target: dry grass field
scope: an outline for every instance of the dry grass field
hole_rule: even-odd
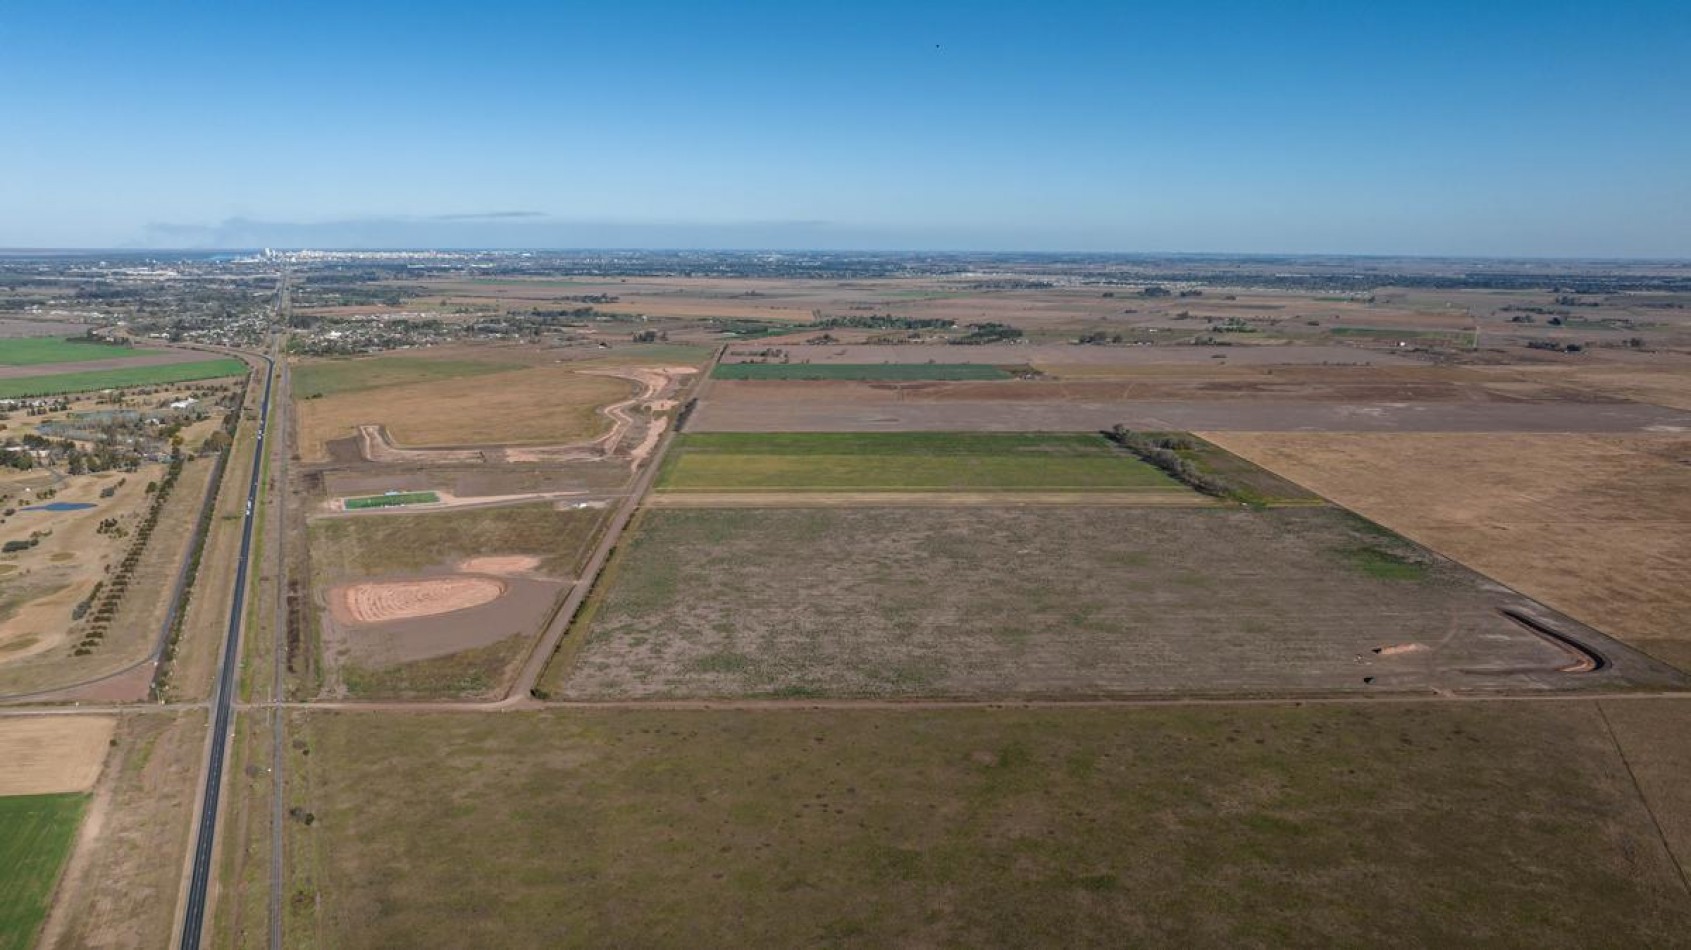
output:
[[[0,796],[48,794],[89,791],[99,776],[116,724],[113,717],[81,716],[44,716],[40,717],[0,719],[0,786]]]
[[[581,373],[566,364],[338,393],[297,402],[302,459],[326,460],[328,441],[356,436],[358,424],[384,424],[398,443],[409,446],[483,445],[574,442],[591,439],[611,425],[597,409],[634,393],[634,385],[623,379]]]
[[[570,711],[509,715],[296,713],[291,718],[290,803],[316,820],[289,822],[289,931],[302,947],[637,946],[1033,947],[1524,946],[1543,948],[1677,945],[1691,926],[1691,902],[1595,703],[1382,704],[1038,710]]]
[[[567,699],[723,697],[1026,697],[1573,688],[1601,683],[1611,672],[1567,675],[1568,655],[1499,612],[1534,606],[1335,508],[972,508],[653,509],[640,516],[548,676],[548,689]]]
[[[187,847],[199,769],[204,748],[206,716],[198,710],[174,714],[152,714],[124,717],[118,731],[111,764],[96,787],[81,840],[68,864],[53,913],[49,916],[38,946],[55,950],[149,950],[169,944]]]
[[[1691,435],[1675,433],[1623,435],[1212,433],[1204,437],[1584,622],[1682,668],[1691,668],[1691,509]]]

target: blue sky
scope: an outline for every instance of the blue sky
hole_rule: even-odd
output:
[[[680,246],[998,249],[1691,257],[1691,3],[1472,2],[912,3],[488,3],[0,3],[0,246]]]

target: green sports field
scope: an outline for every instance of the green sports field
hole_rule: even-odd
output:
[[[129,357],[148,352],[153,352],[115,344],[53,337],[0,339],[0,366],[33,366]]]
[[[238,359],[225,358],[210,360],[25,377],[0,380],[0,398],[14,398],[56,395],[107,389],[190,381],[240,375],[247,371],[247,365]]]
[[[74,839],[88,796],[81,794],[50,794],[0,797],[0,950],[23,950],[31,945],[44,919],[62,867]]]
[[[996,366],[972,364],[810,364],[770,363],[724,363],[717,366],[713,373],[713,378],[729,380],[829,380],[892,381],[1001,380],[1012,378],[1010,373]]]
[[[1189,489],[1094,434],[1000,433],[703,433],[680,435],[670,450],[659,480],[658,490],[679,492],[846,491],[1139,491],[1184,493]]]
[[[431,491],[405,492],[385,495],[349,498],[344,501],[344,507],[350,510],[405,506],[405,505],[438,503],[440,499],[436,493]]]

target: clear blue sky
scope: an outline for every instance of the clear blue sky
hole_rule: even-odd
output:
[[[1691,2],[1464,2],[916,3],[485,3],[15,3],[0,8],[0,246],[437,245],[836,247],[1691,257]]]

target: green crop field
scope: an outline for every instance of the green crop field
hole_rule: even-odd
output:
[[[21,950],[31,946],[46,914],[62,865],[69,853],[88,796],[80,794],[49,794],[0,797],[0,950]]]
[[[1356,337],[1397,339],[1434,339],[1457,340],[1465,339],[1470,335],[1467,331],[1447,330],[1420,330],[1385,327],[1334,326],[1329,331],[1332,335]]]
[[[37,338],[0,339],[0,366],[31,366],[129,357],[144,353],[157,352],[119,345],[74,339],[44,337]]]
[[[754,363],[725,363],[717,366],[713,373],[713,378],[731,380],[848,380],[871,381],[968,380],[1000,380],[1012,378],[1010,373],[996,366],[976,364],[817,364]]]
[[[682,435],[673,443],[658,486],[665,491],[1148,491],[1185,492],[1189,489],[1094,434],[968,433],[709,433]]]
[[[0,398],[14,398],[56,395],[89,391],[200,380],[245,374],[248,365],[237,359],[224,358],[211,360],[4,379],[0,379]]]
[[[437,493],[430,491],[408,492],[345,499],[344,507],[349,510],[404,506],[404,505],[437,503],[440,499]]]
[[[296,398],[303,399],[339,393],[438,380],[481,375],[522,368],[523,364],[477,360],[453,360],[385,355],[371,358],[343,359],[304,362],[295,367],[292,374],[293,390]]]

